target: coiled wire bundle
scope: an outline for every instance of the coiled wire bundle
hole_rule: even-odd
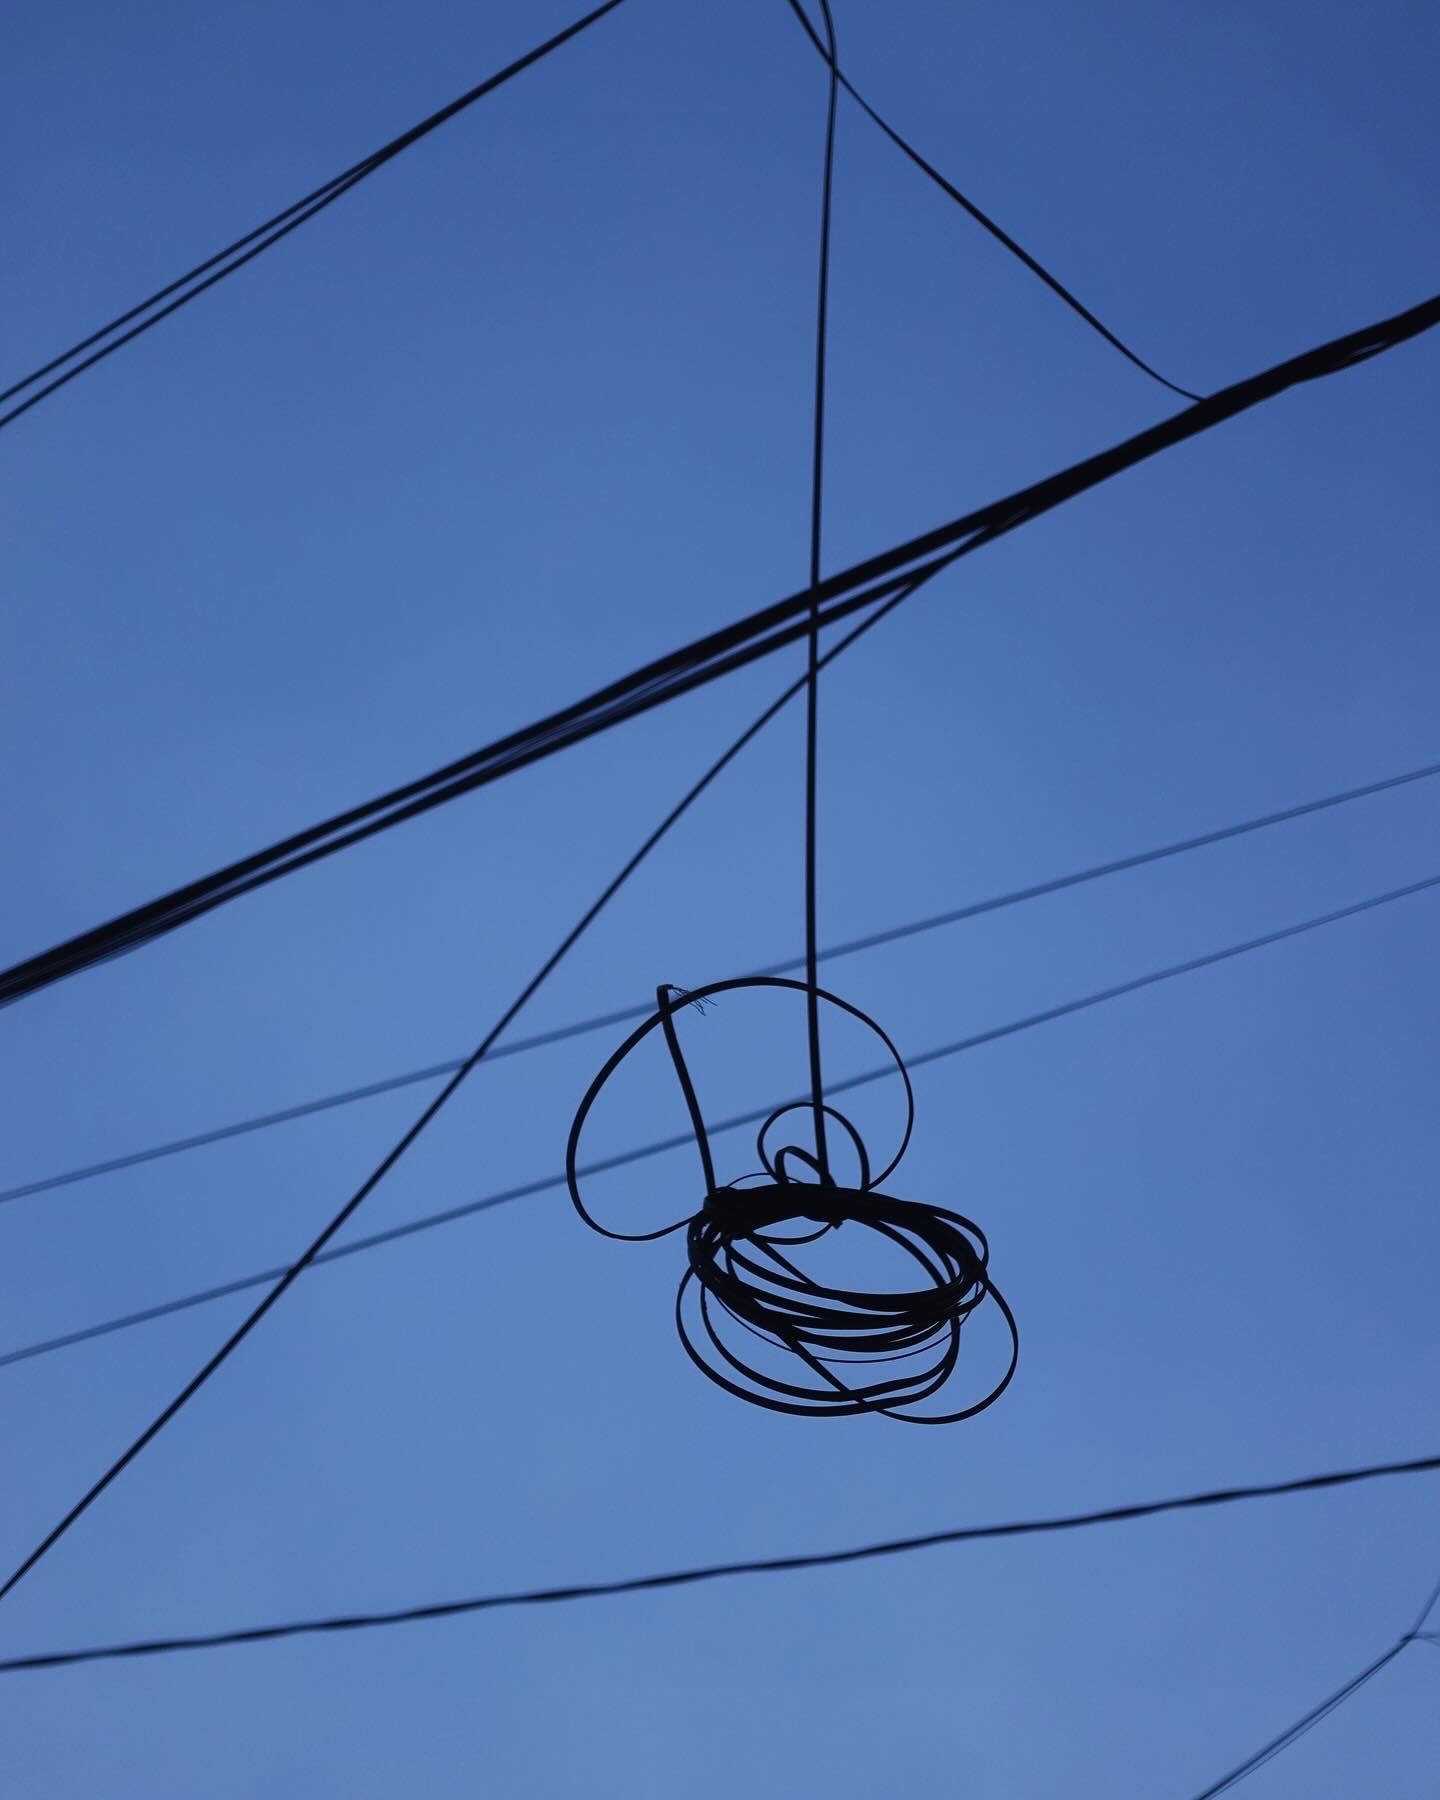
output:
[[[724,980],[687,992],[661,987],[656,1010],[616,1049],[590,1084],[574,1119],[567,1148],[567,1182],[575,1208],[590,1228],[617,1241],[649,1241],[684,1230],[688,1261],[676,1297],[676,1325],[687,1356],[709,1379],[739,1398],[784,1414],[836,1417],[875,1412],[914,1423],[952,1423],[974,1416],[996,1401],[1012,1379],[1018,1358],[1018,1331],[1010,1308],[989,1274],[989,1245],[978,1225],[956,1212],[878,1192],[906,1152],[913,1127],[913,1091],[901,1057],[882,1027],[851,1003],[806,983],[777,976]],[[816,1153],[793,1143],[772,1147],[782,1119],[811,1109],[809,1101],[788,1103],[768,1115],[756,1136],[761,1172],[719,1185],[704,1119],[676,1028],[676,1009],[741,989],[778,989],[811,994],[858,1020],[880,1039],[903,1081],[906,1121],[895,1156],[876,1172],[861,1134],[843,1113],[826,1102],[822,1113],[850,1144],[858,1170],[858,1185],[839,1185]],[[703,1171],[705,1194],[699,1210],[650,1231],[627,1233],[598,1222],[581,1199],[578,1166],[582,1133],[597,1099],[620,1065],[656,1029],[662,1031],[685,1099]],[[792,1253],[847,1225],[875,1233],[908,1258],[923,1279],[915,1286],[889,1290],[827,1285],[799,1264]],[[945,1389],[958,1369],[962,1326],[987,1298],[992,1299],[1009,1335],[1009,1357],[1003,1373],[979,1399],[942,1413],[909,1410]],[[769,1346],[769,1368],[749,1344],[748,1338]]]

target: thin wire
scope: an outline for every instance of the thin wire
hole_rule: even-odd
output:
[[[264,1642],[290,1637],[422,1622],[508,1607],[560,1603],[689,1585],[741,1575],[760,1575],[834,1566],[954,1544],[1048,1534],[1186,1511],[1335,1488],[1385,1477],[1440,1471],[1439,1455],[1304,1476],[1284,1481],[1227,1488],[1073,1514],[952,1529],[892,1539],[834,1551],[719,1563],[613,1581],[485,1595],[384,1612],[346,1615],[172,1638],[143,1640],[0,1660],[0,1673],[72,1666],[82,1663]]]
[[[1076,314],[1136,368],[1174,394],[1189,401],[1199,401],[1202,396],[1168,379],[1131,349],[1045,267],[929,162],[866,100],[846,74],[835,68],[835,60],[816,32],[798,0],[786,0],[818,54],[833,68],[840,84],[877,127],[932,182],[1043,283]]]
[[[1034,1029],[1153,986],[1425,891],[1440,887],[1440,874],[1276,931],[1149,973],[903,1059],[912,1070]],[[0,1367],[46,1354],[201,1305],[278,1278],[285,1270],[276,1267],[1,1354]],[[566,1178],[562,1172],[406,1222],[326,1251],[314,1259],[316,1266],[373,1249],[517,1200],[565,1188]],[[577,1172],[586,1177],[638,1162],[694,1142],[687,1132],[589,1163]],[[769,1116],[776,1108],[768,1103],[706,1126],[711,1136],[752,1125]],[[831,1096],[891,1076],[895,1070],[888,1064],[828,1084]]]
[[[1412,1627],[1385,1652],[1290,1726],[1197,1796],[1194,1800],[1210,1800],[1235,1786],[1288,1748],[1347,1700],[1392,1661],[1410,1644],[1424,1636],[1422,1629],[1440,1598],[1440,1580],[1437,1580]]]
[[[622,0],[606,2],[347,169],[113,319],[0,393],[0,406],[70,363],[75,365],[0,416],[1,430],[64,386],[158,324],[270,248],[407,149],[616,9]],[[109,337],[114,340],[87,356],[83,354]]]
[[[819,596],[821,573],[828,303],[835,139],[839,89],[833,21],[828,0],[819,0],[829,45],[829,82],[823,170],[815,340],[812,466],[809,548],[809,595],[807,645],[805,767],[804,903],[807,1029],[811,1105],[819,1180],[827,1186],[830,1181],[822,1060],[818,980],[817,819],[819,685],[821,616]]]
[[[1362,1687],[1405,1649],[1410,1639],[1403,1637],[1378,1658],[1294,1724],[1215,1783],[1196,1796],[1194,1800],[1210,1800],[1235,1786],[1292,1745]]]
[[[655,828],[551,953],[463,1064],[301,1255],[216,1351],[23,1560],[0,1587],[1,1602],[208,1381],[333,1238],[444,1107],[478,1063],[648,855],[726,767],[802,686],[798,681],[785,690],[725,750]],[[832,658],[861,637],[899,604],[909,590],[903,589],[886,604],[876,610],[830,650]]]
[[[828,961],[892,943],[1284,823],[1440,775],[1438,762],[1053,878],[820,949],[817,960]],[[443,1077],[459,1068],[463,1058],[453,1058],[197,1133],[0,1190],[0,1204],[130,1168]],[[654,1002],[648,1001],[497,1044],[485,1060],[491,1061],[528,1052],[647,1016]],[[806,967],[804,954],[755,969],[758,975],[788,974]]]
[[[320,823],[0,971],[0,1004],[8,1004],[177,929],[230,901],[707,684],[803,638],[811,608],[818,599],[826,626],[902,592],[912,594],[944,568],[1122,472],[1303,382],[1322,379],[1382,353],[1440,324],[1440,294],[1402,313],[1308,350],[1230,387],[1096,455],[827,578],[817,590],[808,587],[634,671],[593,694],[440,769]]]

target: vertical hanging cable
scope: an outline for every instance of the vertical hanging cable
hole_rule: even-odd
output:
[[[899,1052],[874,1019],[818,985],[817,870],[818,677],[827,657],[820,655],[824,429],[829,266],[835,136],[840,80],[829,0],[818,0],[828,43],[829,87],[820,224],[808,589],[805,598],[806,702],[804,884],[805,982],[771,975],[734,978],[683,991],[664,984],[657,989],[657,1009],[613,1052],[588,1088],[573,1121],[566,1156],[566,1179],[574,1209],[590,1228],[616,1241],[649,1241],[684,1231],[687,1263],[676,1294],[675,1321],[682,1348],[701,1374],[737,1398],[792,1417],[850,1417],[872,1413],[910,1422],[945,1425],[973,1417],[997,1400],[1014,1377],[1019,1335],[1013,1313],[989,1275],[989,1245],[981,1228],[960,1212],[890,1196],[879,1190],[904,1156],[913,1123],[913,1093]],[[614,1074],[657,1028],[662,1031],[690,1118],[705,1190],[701,1208],[642,1231],[616,1229],[592,1213],[581,1191],[581,1143],[590,1113]],[[680,1043],[676,1000],[701,1005],[713,995],[803,990],[807,1005],[809,1089],[807,1098],[780,1106],[763,1121],[755,1144],[760,1170],[719,1183],[700,1100]],[[819,1004],[824,1000],[868,1028],[883,1042],[904,1082],[906,1112],[897,1150],[878,1171],[861,1134],[844,1113],[824,1102]],[[918,1267],[924,1285],[900,1290],[828,1286],[795,1260],[795,1251],[847,1223],[881,1237]],[[947,1386],[959,1363],[962,1326],[990,1298],[1004,1336],[995,1340],[1005,1363],[979,1398],[946,1413],[915,1411]],[[857,1185],[837,1185],[828,1155],[827,1120],[840,1130]],[[815,1150],[780,1142],[782,1122],[792,1113],[811,1114]],[[886,1365],[871,1379],[857,1365]]]
[[[819,0],[828,47],[829,85],[822,186],[816,332],[807,651],[804,884],[806,980],[810,1092],[819,1180],[831,1186],[825,1122],[818,987],[817,821],[819,658],[823,477],[829,269],[834,156],[839,80],[834,27],[828,0]]]

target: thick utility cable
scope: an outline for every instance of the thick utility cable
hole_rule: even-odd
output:
[[[1440,295],[1415,307],[1276,364],[1079,463],[885,551],[652,662],[576,703],[423,777],[278,842],[0,972],[0,1004],[11,1002],[163,935],[222,904],[678,697],[803,638],[816,601],[827,626],[868,605],[916,590],[944,567],[1122,472],[1303,382],[1330,377],[1440,324]]]
[[[622,0],[607,0],[600,6],[227,246],[1,392],[0,406],[29,389],[36,389],[0,416],[0,428],[10,424],[72,380],[146,332],[273,246],[407,149],[560,47],[619,6]]]
[[[835,1566],[955,1544],[1049,1534],[1255,1500],[1325,1490],[1386,1477],[1440,1471],[1440,1455],[1309,1475],[1284,1481],[1227,1488],[1073,1514],[937,1531],[833,1551],[719,1563],[611,1581],[486,1595],[389,1611],[327,1617],[213,1633],[137,1641],[0,1659],[0,1674],[72,1666],[83,1663],[273,1641],[284,1638],[423,1622],[509,1607],[562,1603],[684,1586],[742,1575],[761,1575]]]
[[[706,770],[607,884],[451,1078],[352,1195],[277,1282],[218,1349],[0,1585],[1,1602],[207,1382],[303,1272],[313,1262],[432,1121],[618,891],[689,808],[761,729],[793,698],[803,684],[797,681],[776,698]],[[828,655],[832,659],[886,616],[907,595],[904,587],[833,646]]]
[[[1046,268],[936,168],[866,100],[848,76],[837,67],[832,36],[830,48],[822,41],[798,0],[786,1],[819,55],[830,65],[838,82],[882,133],[937,187],[1018,260],[1082,320],[1141,372],[1178,397],[1191,401],[1199,401],[1202,396],[1168,379],[1129,347]]]
[[[826,378],[830,254],[836,125],[839,89],[833,20],[828,0],[819,0],[827,37],[829,72],[827,116],[824,146],[816,311],[809,543],[809,597],[807,638],[803,880],[804,890],[805,973],[810,1097],[818,1180],[827,1186],[830,1182],[822,1060],[818,973],[817,830],[818,728],[821,615],[819,596],[822,548]]]
[[[1211,1800],[1234,1787],[1293,1744],[1348,1699],[1390,1663],[1411,1643],[1423,1638],[1422,1628],[1440,1597],[1440,1583],[1436,1584],[1412,1628],[1404,1634],[1385,1652],[1316,1706],[1219,1780],[1195,1796],[1195,1800]]]
[[[905,1056],[905,1065],[912,1070],[1074,1015],[1091,1008],[1426,891],[1440,888],[1440,874],[1204,955],[1151,972],[932,1049]],[[1,1354],[0,1368],[180,1312],[275,1280],[285,1272],[283,1267],[262,1271]],[[510,1202],[566,1187],[564,1173],[535,1180],[338,1245],[313,1259],[316,1266],[386,1245]],[[694,1142],[689,1131],[595,1161],[576,1171],[587,1177],[641,1161]],[[706,1125],[710,1137],[762,1121],[776,1109],[768,1104]],[[896,1071],[891,1063],[828,1083],[832,1095],[891,1077]]]
[[[820,949],[817,960],[827,961],[879,947],[1330,809],[1440,775],[1438,762],[1013,890]],[[59,1173],[0,1189],[0,1204],[96,1178],[378,1096],[453,1073],[464,1059],[453,1058]],[[497,1044],[486,1057],[491,1062],[646,1017],[654,1008],[653,996],[644,1002]],[[751,971],[758,975],[790,974],[805,967],[804,954]]]

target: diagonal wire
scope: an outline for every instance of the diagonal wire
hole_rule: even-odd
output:
[[[815,592],[808,587],[646,665],[589,696],[427,775],[348,810],[0,971],[0,1005],[8,1004],[177,929],[221,905],[689,692],[803,638]],[[943,569],[1111,478],[1294,387],[1342,372],[1440,324],[1440,294],[1405,311],[1291,357],[1055,474],[863,561],[821,582],[818,595],[826,625],[921,585]]]
[[[805,685],[798,680],[782,691],[707,769],[640,845],[525,985],[482,1040],[360,1186],[222,1344],[0,1585],[1,1602],[204,1386],[352,1216],[441,1111],[500,1036],[657,845],[730,763]],[[826,653],[831,661],[888,615],[926,575],[919,577],[866,617]]]
[[[375,1613],[352,1614],[165,1639],[153,1639],[0,1659],[0,1674],[48,1669],[106,1660],[117,1660],[436,1620],[503,1608],[570,1602],[691,1585],[743,1575],[761,1575],[835,1566],[961,1543],[1051,1534],[1173,1513],[1330,1489],[1385,1477],[1427,1473],[1440,1469],[1440,1455],[1305,1476],[1284,1481],[1222,1489],[1067,1515],[937,1531],[833,1551],[721,1563],[611,1581],[487,1595]]]
[[[1440,763],[1434,763],[1032,884],[820,949],[817,961],[832,960],[895,942],[1269,828],[1440,775]],[[457,1070],[462,1059],[453,1058],[59,1173],[0,1189],[0,1204],[113,1173],[443,1077]],[[520,1054],[643,1017],[653,1010],[653,997],[638,1005],[622,1008],[495,1045],[486,1061]],[[763,966],[752,973],[763,975],[787,974],[806,966],[803,955]]]
[[[915,1069],[1068,1017],[1139,991],[1440,886],[1440,874],[1269,933],[1146,974],[943,1045],[905,1057],[906,1067]],[[274,1280],[285,1272],[282,1267],[256,1273],[1,1354],[0,1368],[165,1317]],[[538,1179],[328,1248],[313,1259],[317,1266],[407,1238],[510,1202],[565,1187],[564,1173]],[[692,1133],[686,1132],[592,1162],[577,1172],[584,1177],[639,1162],[694,1141]],[[711,1137],[761,1121],[775,1109],[770,1103],[706,1125]],[[826,1084],[831,1095],[894,1076],[892,1063]]]
[[[820,57],[831,67],[838,82],[876,126],[923,174],[1020,262],[1099,335],[1141,372],[1183,400],[1198,401],[1202,396],[1169,380],[1130,348],[1043,265],[939,171],[867,101],[847,75],[838,66],[831,47],[822,41],[798,0],[786,0]]]
[[[1211,1800],[1236,1786],[1296,1742],[1379,1673],[1409,1645],[1423,1635],[1422,1629],[1440,1598],[1440,1581],[1437,1581],[1413,1626],[1382,1654],[1299,1719],[1198,1795],[1194,1800]]]
[[[622,0],[607,0],[600,6],[269,219],[0,392],[0,406],[31,388],[36,390],[0,416],[1,430],[72,380],[119,350],[259,256],[412,146],[516,76],[543,59],[616,8]]]

